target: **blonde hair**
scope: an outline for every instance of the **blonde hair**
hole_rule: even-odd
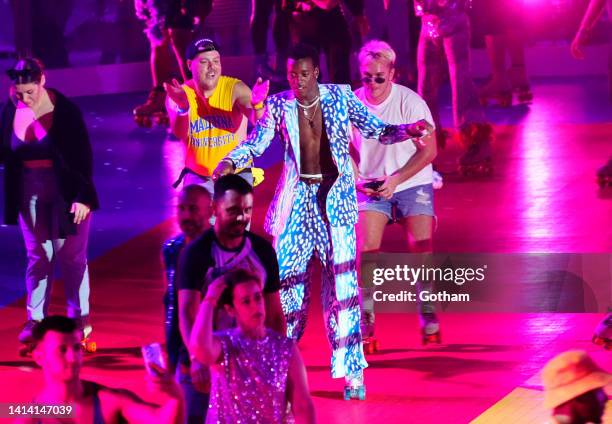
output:
[[[358,58],[360,64],[364,63],[368,59],[376,60],[380,60],[384,61],[388,63],[390,67],[394,67],[396,59],[396,54],[392,47],[386,42],[381,40],[371,40],[364,45],[360,50]]]

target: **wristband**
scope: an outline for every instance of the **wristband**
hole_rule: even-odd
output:
[[[177,115],[182,116],[186,115],[189,111],[190,108],[188,106],[186,109],[182,109],[177,105],[175,108]]]
[[[264,101],[260,101],[259,103],[253,104],[252,105],[254,110],[257,111],[258,111],[264,108]]]
[[[173,110],[177,113],[177,115],[183,116],[187,114],[189,112],[190,106],[189,104],[186,109],[182,109],[178,104],[171,99],[169,99],[169,104]]]

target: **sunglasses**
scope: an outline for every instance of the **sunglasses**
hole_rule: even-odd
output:
[[[360,80],[365,84],[369,84],[373,81],[378,84],[382,84],[382,83],[386,82],[386,79],[382,77],[364,77]]]

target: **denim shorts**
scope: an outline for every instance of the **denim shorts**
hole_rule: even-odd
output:
[[[394,193],[392,197],[388,200],[378,197],[372,197],[359,193],[359,211],[374,211],[379,212],[387,216],[390,221],[397,221],[405,217],[421,215],[435,216],[433,202],[433,189],[432,184],[426,184],[413,187]]]

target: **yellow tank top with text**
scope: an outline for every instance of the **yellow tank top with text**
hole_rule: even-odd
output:
[[[217,86],[210,97],[204,98],[198,96],[193,88],[186,84],[182,85],[189,101],[189,126],[186,152],[185,167],[202,176],[210,176],[220,161],[235,147],[246,138],[247,124],[247,119],[238,108],[233,108],[233,89],[240,80],[230,77],[220,76]]]

